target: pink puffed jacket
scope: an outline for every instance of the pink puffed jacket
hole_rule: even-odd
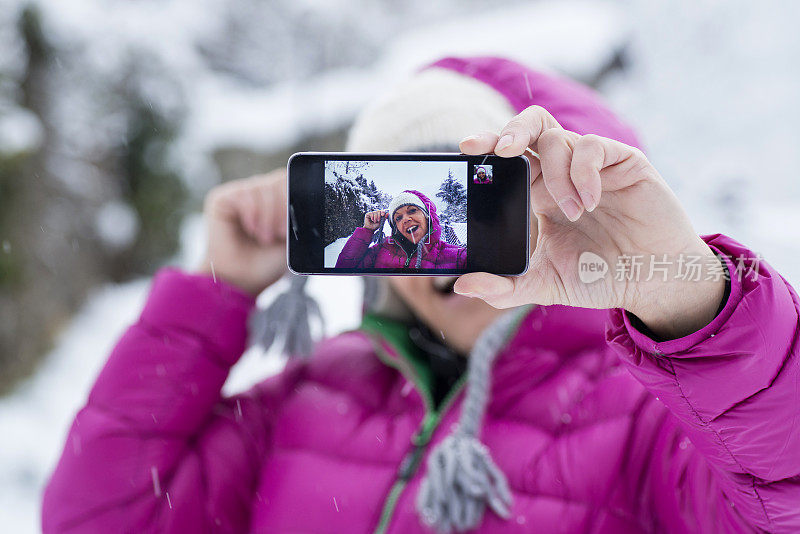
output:
[[[42,518],[44,532],[248,532],[259,533],[426,532],[413,507],[428,453],[449,433],[460,412],[464,383],[460,382],[437,410],[431,399],[428,373],[415,361],[402,334],[404,326],[369,314],[358,329],[320,342],[310,360],[291,361],[285,370],[243,394],[226,399],[219,393],[229,371],[245,349],[246,320],[254,299],[210,278],[167,269],[157,275],[141,317],[119,341],[72,425],[60,460],[44,493]],[[703,239],[724,258],[732,277],[729,296],[713,322],[686,337],[658,343],[636,328],[622,309],[606,311],[553,306],[533,308],[494,364],[489,402],[481,437],[511,486],[513,505],[508,521],[487,510],[479,532],[634,533],[800,532],[800,349],[798,345],[798,294],[765,260],[741,277],[737,259],[756,255],[729,237],[714,234]],[[498,60],[452,60],[447,69],[469,64],[478,79],[494,80],[507,90],[524,71],[537,100],[568,128],[636,142],[589,93],[586,110],[559,104],[559,93],[586,89]]]

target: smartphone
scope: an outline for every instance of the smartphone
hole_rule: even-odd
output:
[[[287,258],[289,269],[296,274],[458,275],[470,272],[487,272],[502,275],[521,275],[527,270],[529,257],[530,175],[529,162],[524,156],[505,158],[493,155],[474,156],[455,153],[335,153],[305,152],[292,155],[287,165],[288,217]]]

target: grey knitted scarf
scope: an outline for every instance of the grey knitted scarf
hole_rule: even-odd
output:
[[[469,356],[467,386],[460,417],[454,432],[443,440],[429,455],[426,475],[420,487],[416,502],[417,510],[423,522],[440,533],[461,532],[475,528],[480,524],[487,505],[498,515],[506,520],[509,516],[512,498],[506,478],[493,461],[488,450],[480,441],[480,432],[487,404],[491,382],[491,368],[496,357],[502,350],[530,308],[525,306],[504,314],[481,334]]]

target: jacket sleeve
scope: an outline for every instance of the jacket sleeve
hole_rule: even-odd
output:
[[[683,530],[698,532],[739,532],[744,528],[758,532],[800,532],[800,349],[798,338],[798,311],[800,304],[797,293],[771,266],[731,238],[719,234],[702,237],[725,261],[731,275],[730,292],[722,309],[708,325],[685,337],[658,343],[634,327],[625,311],[612,309],[606,338],[633,374],[674,416],[663,419],[659,436],[649,442],[649,480],[655,512],[666,525],[681,521]]]
[[[287,376],[281,374],[247,393],[227,399],[221,397],[221,389],[231,367],[242,354],[246,340],[246,320],[254,299],[223,283],[217,283],[207,277],[166,269],[157,274],[141,317],[122,337],[96,380],[85,405],[75,417],[58,464],[43,494],[42,522],[44,532],[221,532],[246,531],[260,463],[269,451],[270,415],[282,396]]]
[[[345,245],[340,253],[336,263],[336,268],[354,268],[373,267],[375,260],[375,251],[369,249],[369,245],[372,238],[373,232],[368,229],[359,226],[348,239]]]

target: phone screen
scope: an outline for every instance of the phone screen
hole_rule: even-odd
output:
[[[302,274],[408,274],[449,275],[477,271],[511,275],[523,273],[527,267],[529,231],[529,166],[525,157],[469,156],[458,154],[394,154],[300,153],[291,157],[288,166],[289,217],[288,260],[290,270]]]

